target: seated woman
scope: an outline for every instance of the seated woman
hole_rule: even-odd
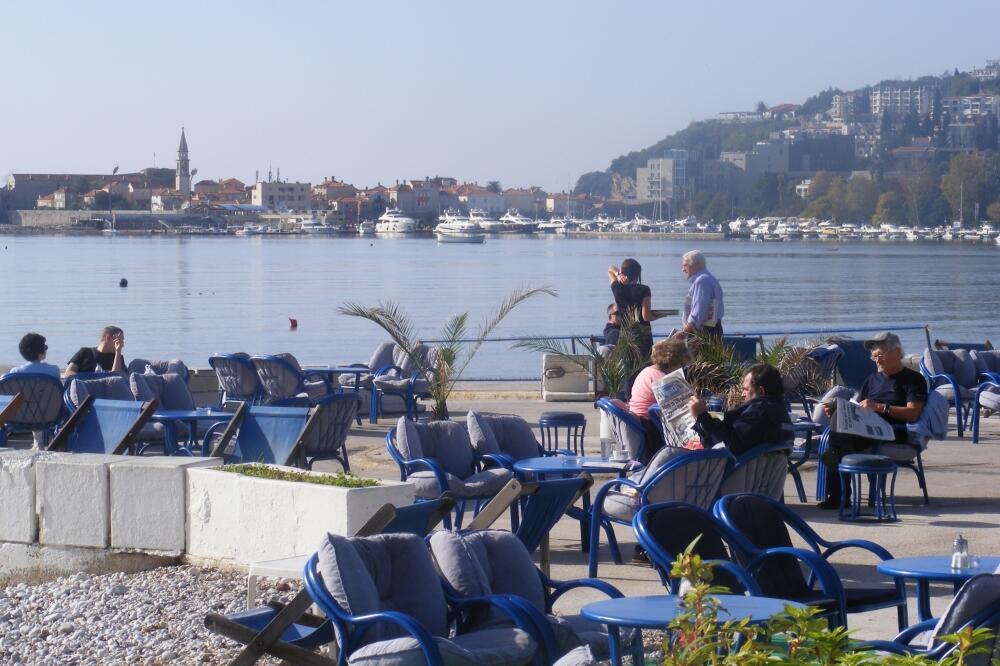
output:
[[[690,412],[704,432],[711,437],[724,443],[734,456],[739,456],[758,445],[786,441],[793,436],[790,418],[784,400],[784,386],[780,372],[774,367],[763,364],[756,364],[749,369],[742,381],[742,389],[745,402],[734,409],[726,411],[721,421],[709,415],[705,401],[693,397],[688,404]]]
[[[652,390],[652,385],[667,374],[682,367],[691,361],[690,353],[683,340],[668,339],[660,341],[653,345],[650,358],[651,364],[639,372],[633,383],[630,400],[627,405],[618,401],[621,406],[625,407],[642,421],[646,435],[646,443],[640,463],[646,464],[664,444],[662,434],[658,425],[649,418],[648,409],[657,401]]]

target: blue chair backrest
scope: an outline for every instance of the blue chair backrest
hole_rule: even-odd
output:
[[[733,350],[733,351],[741,362],[753,362],[757,355],[760,341],[760,337],[735,336],[722,336],[723,344]]]
[[[133,427],[142,414],[144,403],[136,401],[128,401],[95,399],[82,420],[70,435],[67,444],[67,450],[74,453],[88,453],[111,454]]]
[[[667,501],[682,501],[708,510],[717,497],[723,479],[736,460],[726,449],[713,449],[692,452],[672,458],[643,483],[640,495],[642,504],[646,504]]]
[[[844,354],[837,363],[837,369],[845,386],[856,390],[860,389],[866,378],[877,370],[875,363],[871,359],[870,353],[864,346],[864,342],[860,340],[838,340],[835,344],[843,350]]]
[[[936,341],[941,345],[948,350],[984,351],[988,351],[989,349],[985,343],[965,342],[956,342]]]
[[[646,442],[645,429],[638,417],[615,403],[610,398],[600,398],[596,404],[599,409],[606,414],[615,438],[619,443],[623,443],[628,447],[631,459],[640,459],[645,449]]]
[[[211,356],[208,362],[216,374],[220,389],[225,400],[242,401],[254,404],[260,397],[261,385],[255,369],[248,355],[241,353],[234,354],[223,354]]]
[[[404,506],[395,507],[395,516],[391,522],[381,530],[381,533],[409,533],[424,536],[430,533],[440,520],[456,502],[455,498],[447,494],[435,499]]]
[[[305,443],[305,451],[307,455],[334,453],[340,451],[343,447],[357,413],[360,408],[360,396],[353,392],[341,394],[331,394],[318,400],[315,407],[317,411],[317,422],[313,427]]]
[[[720,488],[720,495],[732,494],[745,492],[756,493],[777,499],[783,498],[784,484],[788,466],[788,459],[794,444],[790,441],[758,445],[739,456],[733,466],[727,473]],[[794,433],[789,429],[789,434],[794,438]]]
[[[554,479],[538,481],[536,490],[522,498],[522,515],[515,534],[525,546],[529,553],[534,553],[544,538],[572,505],[577,494],[593,481],[587,476],[565,479]]]
[[[265,400],[268,404],[294,397],[305,390],[304,379],[300,368],[286,355],[257,355],[250,359],[260,381]]]
[[[41,373],[9,373],[0,378],[0,395],[13,396],[20,392],[24,399],[21,405],[7,423],[8,427],[34,430],[41,430],[55,426],[65,414],[62,400],[63,386],[59,379]]]
[[[283,465],[293,464],[296,454],[296,446],[299,442],[310,416],[309,408],[289,407],[275,407],[253,406],[248,409],[241,422],[232,453],[225,456],[225,463],[263,463]]]

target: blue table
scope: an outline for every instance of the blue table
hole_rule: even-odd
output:
[[[353,365],[351,366],[337,366],[333,367],[325,366],[313,366],[303,367],[304,372],[323,374],[327,376],[328,385],[332,386],[335,379],[342,374],[355,374],[354,391],[355,394],[360,394],[360,379],[362,374],[375,372],[366,366]],[[362,424],[362,418],[360,406],[356,417],[356,421],[359,426]]]
[[[977,568],[957,570],[950,567],[951,555],[945,556],[929,556],[898,558],[884,561],[876,566],[878,572],[894,577],[911,578],[916,582],[918,620],[923,621],[931,618],[929,582],[952,582],[956,591],[970,578],[981,573],[992,573],[1000,564],[1000,557],[981,557]]]
[[[594,602],[583,606],[580,612],[584,618],[607,625],[609,632],[609,647],[611,663],[618,666],[622,663],[620,628],[661,629],[666,628],[674,618],[688,611],[680,607],[681,597],[673,595],[657,595],[653,596],[625,597]],[[751,622],[760,623],[783,611],[787,604],[800,609],[802,604],[768,597],[752,597],[737,595],[715,595],[723,605],[718,614],[719,623],[734,619],[749,618]],[[641,656],[641,637],[637,636],[636,657]]]
[[[543,476],[547,474],[576,475],[583,473],[615,473],[622,476],[633,469],[637,469],[639,465],[635,461],[619,462],[604,460],[599,456],[583,456],[556,455],[524,459],[514,462],[514,472],[520,475],[527,474],[538,474]]]
[[[193,443],[198,421],[226,422],[232,419],[233,413],[211,408],[202,408],[193,410],[156,410],[150,418],[150,422],[158,422],[164,424],[164,449],[166,455],[192,455],[190,448],[186,446],[178,446],[176,435],[176,423],[181,422],[187,424],[192,434],[190,441]]]

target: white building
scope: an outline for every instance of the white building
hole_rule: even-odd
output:
[[[687,170],[688,150],[670,149],[663,158],[648,159],[646,167],[641,167],[636,170],[636,199],[640,201],[654,201],[671,200],[680,195],[680,191],[687,187]]]
[[[311,208],[311,194],[312,188],[310,183],[292,182],[269,181],[256,183],[252,193],[252,205],[262,206],[271,210],[307,209]]]
[[[941,102],[941,110],[949,112],[954,117],[972,117],[990,114],[996,115],[1000,114],[1000,95],[975,95],[960,97],[942,97]]]
[[[887,112],[894,114],[907,114],[911,112],[921,115],[928,113],[931,107],[933,92],[929,87],[913,87],[883,86],[870,89],[870,108],[873,115],[878,117]]]

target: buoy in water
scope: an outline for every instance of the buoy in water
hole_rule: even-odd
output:
[[[297,319],[293,318],[289,318],[290,326],[290,330],[296,330],[298,326],[298,322]]]
[[[128,286],[128,280],[125,278],[121,278],[119,285],[122,289]]]

